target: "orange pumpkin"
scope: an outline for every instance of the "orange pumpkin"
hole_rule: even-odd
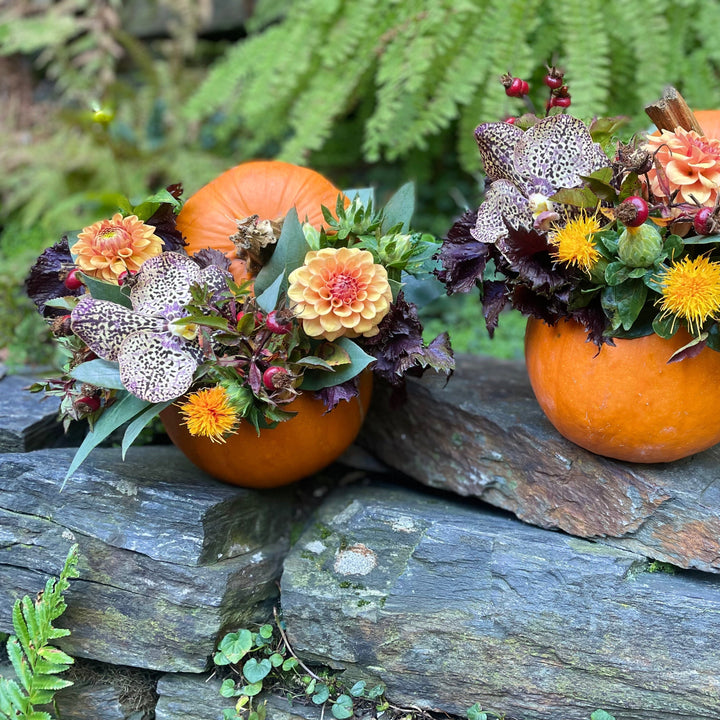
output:
[[[171,440],[195,465],[219,480],[244,487],[269,488],[285,485],[317,472],[335,460],[351,445],[358,433],[365,417],[372,395],[372,372],[366,371],[360,376],[360,394],[348,402],[342,401],[330,412],[326,414],[324,402],[314,398],[312,392],[304,393],[284,408],[298,414],[270,429],[261,429],[259,437],[250,422],[241,422],[234,434],[228,437],[225,443],[215,443],[204,437],[192,436],[185,427],[181,413],[175,405],[171,405],[162,412],[160,417]]]
[[[693,112],[695,116],[707,137],[720,139],[720,110],[695,110]]]
[[[177,218],[177,227],[187,243],[186,251],[191,255],[204,248],[218,249],[232,261],[231,270],[238,283],[249,278],[244,262],[236,258],[234,243],[229,238],[238,230],[235,221],[256,214],[262,220],[281,220],[294,206],[301,222],[306,220],[318,229],[323,221],[321,208],[322,204],[334,211],[340,191],[328,180],[313,170],[279,161],[254,161],[241,164],[223,173],[188,198]]]
[[[525,339],[526,364],[532,387],[539,404],[550,421],[561,434],[578,445],[597,454],[632,462],[668,462],[705,450],[720,441],[720,353],[705,347],[696,357],[668,364],[671,355],[690,341],[690,335],[682,329],[671,339],[666,340],[654,335],[629,340],[615,339],[616,347],[604,345],[599,352],[595,344],[587,341],[586,330],[576,321],[561,321],[553,328],[536,319],[529,319]]]

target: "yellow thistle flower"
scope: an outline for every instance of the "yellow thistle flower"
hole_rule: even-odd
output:
[[[552,254],[557,261],[570,265],[576,266],[589,273],[601,256],[593,240],[593,235],[602,228],[596,215],[589,216],[582,210],[579,216],[571,220],[564,227],[554,226],[554,231],[549,237],[550,241],[556,248]]]
[[[237,414],[230,401],[226,391],[221,385],[215,387],[203,389],[191,394],[186,402],[182,403],[179,407],[185,418],[185,423],[191,435],[207,437],[214,442],[225,442],[224,435],[230,433],[235,427],[238,421]]]
[[[659,301],[662,317],[673,315],[686,321],[691,331],[698,335],[704,323],[710,318],[717,318],[720,313],[720,263],[709,260],[707,256],[701,256],[693,259],[687,257],[673,265],[658,281],[661,286],[662,297]]]
[[[155,233],[155,228],[144,223],[134,215],[123,217],[121,213],[116,213],[112,218],[99,221],[83,229],[72,249],[78,268],[88,275],[104,281],[117,283],[118,276],[125,271],[135,273],[146,260],[160,254],[162,250],[162,241]]]

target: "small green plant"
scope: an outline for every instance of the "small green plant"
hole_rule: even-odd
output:
[[[467,716],[468,720],[490,720],[490,718],[498,718],[498,720],[503,720],[504,714],[501,715],[494,712],[495,711],[484,710],[479,703],[474,703],[467,711]]]
[[[240,718],[247,720],[265,720],[267,711],[265,700],[258,702],[257,697],[262,691],[282,688],[283,693],[294,699],[305,698],[317,705],[329,707],[333,717],[339,720],[353,717],[355,700],[362,700],[373,703],[378,713],[391,707],[383,698],[384,686],[378,685],[367,690],[365,681],[356,682],[351,688],[346,688],[336,674],[326,670],[316,673],[305,665],[294,653],[289,644],[280,620],[276,616],[276,625],[266,624],[254,632],[245,628],[228,634],[221,640],[213,659],[217,666],[229,666],[240,679],[226,678],[222,683],[220,692],[223,697],[238,698],[234,708],[223,711],[225,720]]]
[[[7,653],[12,664],[18,681],[0,677],[0,718],[10,720],[53,720],[48,712],[36,710],[35,706],[53,703],[55,692],[71,685],[71,681],[62,679],[56,676],[65,671],[74,661],[70,656],[50,644],[50,641],[70,634],[70,630],[55,628],[52,624],[65,610],[64,592],[69,588],[69,578],[77,577],[78,547],[73,544],[58,579],[50,578],[34,602],[27,596],[15,602],[12,615],[14,633],[7,641]]]
[[[599,709],[591,713],[590,720],[615,720],[614,716],[601,709]]]

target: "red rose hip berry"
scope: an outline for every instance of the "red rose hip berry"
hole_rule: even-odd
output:
[[[647,202],[641,196],[630,196],[618,206],[617,213],[618,219],[627,227],[638,227],[644,224],[648,218],[649,210]]]
[[[709,207],[702,207],[696,214],[693,221],[693,225],[695,232],[699,235],[708,235],[712,234],[711,221],[712,209]]]
[[[64,283],[65,287],[69,290],[76,290],[82,287],[83,283],[78,274],[78,269],[74,269],[69,272],[65,278]]]
[[[266,389],[272,391],[277,389],[278,385],[275,384],[274,380],[277,375],[283,376],[287,374],[284,368],[277,366],[270,366],[264,371],[262,380]]]

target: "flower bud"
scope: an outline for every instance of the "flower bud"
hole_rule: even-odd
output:
[[[646,223],[637,227],[626,227],[620,236],[618,244],[618,257],[626,265],[633,267],[650,267],[659,257],[663,248],[662,236],[652,223]]]

